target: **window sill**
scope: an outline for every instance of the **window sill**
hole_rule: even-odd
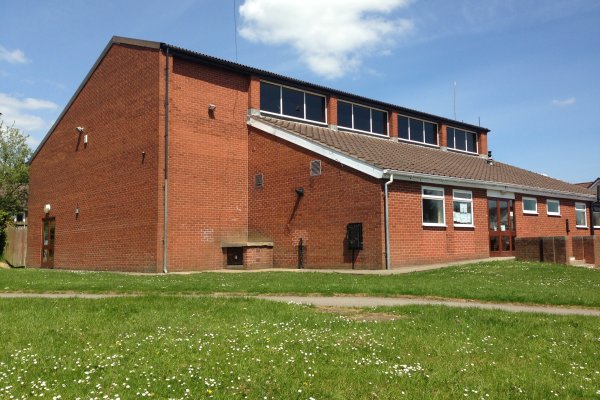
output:
[[[579,229],[588,229],[588,228],[587,224],[586,226],[576,225],[576,228]]]
[[[548,213],[547,215],[551,217],[561,217],[561,214],[557,213],[559,214],[553,213]]]
[[[471,224],[470,225],[464,224],[454,224],[454,227],[457,228],[475,228],[475,225]]]
[[[425,227],[438,227],[447,228],[447,225],[445,224],[441,224],[427,223],[423,223],[422,226]]]
[[[277,113],[268,111],[260,110],[261,115],[264,115],[270,117],[275,117],[279,119],[295,121],[327,127],[328,123],[326,122],[318,121],[302,118]]]
[[[400,142],[404,142],[404,143],[420,145],[433,148],[439,148],[440,146],[436,144],[432,144],[425,142],[421,142],[408,139],[400,138],[398,138],[399,143]]]
[[[540,214],[537,212],[523,211],[523,214],[526,215],[536,215],[536,216]]]
[[[338,130],[346,131],[351,132],[370,135],[377,137],[384,138],[390,138],[389,134],[384,134],[367,131],[351,128],[338,125]]]

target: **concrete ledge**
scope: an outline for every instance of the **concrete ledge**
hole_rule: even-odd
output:
[[[241,242],[225,243],[221,243],[221,248],[243,247],[273,247],[273,242],[269,242],[265,241],[266,242]]]

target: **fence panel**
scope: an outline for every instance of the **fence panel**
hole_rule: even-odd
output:
[[[6,244],[4,252],[5,259],[12,267],[21,267],[25,266],[26,262],[27,238],[27,225],[16,225],[6,227]]]

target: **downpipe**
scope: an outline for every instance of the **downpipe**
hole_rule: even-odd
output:
[[[389,197],[388,187],[394,180],[394,175],[390,173],[389,180],[384,184],[385,210],[385,246],[386,266],[386,270],[391,270],[390,263],[390,245],[389,222]],[[389,169],[383,172],[385,173],[389,173]]]

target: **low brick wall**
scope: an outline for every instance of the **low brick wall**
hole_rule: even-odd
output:
[[[530,261],[541,261],[554,263],[567,264],[568,262],[568,253],[567,248],[568,238],[564,236],[557,236],[555,237],[534,237],[516,238],[516,247],[515,256],[517,260]]]
[[[244,247],[244,269],[254,269],[273,268],[273,246],[263,246],[261,247]]]

